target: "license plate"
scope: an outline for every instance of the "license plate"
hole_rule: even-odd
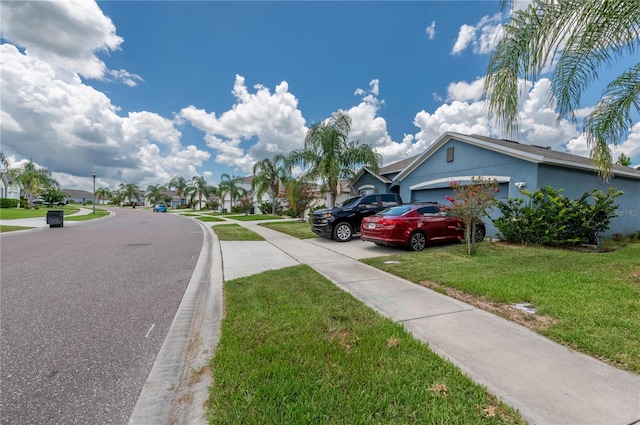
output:
[[[374,229],[376,227],[376,223],[371,222],[369,223],[368,224],[368,228],[370,229]]]

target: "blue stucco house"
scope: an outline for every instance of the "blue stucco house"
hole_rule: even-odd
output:
[[[577,198],[591,189],[606,190],[611,186],[625,193],[615,200],[618,207],[618,216],[612,220],[610,229],[604,236],[616,233],[628,234],[640,230],[640,170],[618,165],[613,166],[614,177],[607,182],[597,175],[597,168],[589,158],[552,150],[548,147],[529,145],[517,142],[477,135],[466,135],[447,131],[421,154],[406,159],[380,168],[377,174],[366,167],[360,170],[353,180],[352,189],[359,194],[385,192],[399,193],[404,202],[433,201],[448,205],[445,197],[451,194],[449,183],[456,180],[463,184],[478,176],[495,179],[499,182],[498,199],[505,200],[510,197],[523,197],[519,190],[525,188],[532,191],[548,186],[563,190],[563,195],[569,198]],[[487,225],[487,235],[495,237],[498,233],[490,221]],[[500,211],[493,211],[493,219]]]

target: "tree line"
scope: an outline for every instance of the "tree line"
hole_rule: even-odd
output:
[[[329,195],[329,207],[334,206],[339,192],[339,180],[351,180],[359,167],[366,166],[377,172],[383,158],[369,145],[348,140],[352,122],[350,116],[342,111],[337,111],[327,120],[312,124],[305,137],[303,148],[292,151],[289,155],[277,154],[270,158],[261,159],[254,164],[250,193],[241,185],[241,178],[233,177],[228,174],[222,174],[218,186],[208,184],[202,176],[195,176],[190,180],[177,176],[165,185],[147,185],[144,197],[151,203],[170,203],[168,191],[173,189],[179,198],[187,204],[202,207],[205,199],[209,202],[208,206],[215,209],[219,206],[217,198],[224,202],[228,199],[232,209],[237,206],[246,211],[253,204],[250,195],[255,194],[259,204],[265,194],[269,194],[272,200],[270,204],[271,214],[276,214],[280,201],[285,199],[294,214],[300,215],[309,207],[317,192]],[[96,189],[96,197],[100,200],[109,199],[113,204],[139,198],[140,188],[135,184],[127,184],[121,183],[115,192],[105,188]]]

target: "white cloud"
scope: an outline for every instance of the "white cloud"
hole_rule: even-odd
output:
[[[354,94],[364,96],[359,104],[350,108],[346,111],[350,116],[352,121],[351,130],[349,136],[351,140],[358,140],[362,143],[368,144],[374,147],[381,147],[393,142],[387,132],[386,125],[386,121],[381,117],[377,115],[381,106],[384,105],[384,100],[378,99],[379,91],[379,80],[374,79],[369,82],[370,89],[367,91],[363,89],[357,89]]]
[[[611,152],[611,156],[614,162],[623,153],[632,159],[634,165],[640,165],[640,123],[636,123],[631,128],[628,137],[623,141],[617,145],[610,144],[608,145]],[[587,144],[585,136],[581,134],[568,142],[566,148],[569,153],[582,156],[590,156],[591,149]]]
[[[446,131],[450,131],[468,134],[474,134],[489,135],[489,124],[486,110],[483,103],[479,102],[469,103],[455,100],[449,104],[445,104],[437,108],[435,112],[431,114],[423,110],[417,114],[414,119],[414,123],[420,130],[415,136],[415,142],[421,151],[425,149]]]
[[[107,70],[105,64],[96,56],[96,52],[117,50],[124,39],[116,35],[114,23],[105,16],[94,1],[80,0],[70,0],[68,1],[10,1],[1,3],[2,25],[0,29],[2,37],[24,48],[28,55],[45,61],[54,67],[58,67],[72,74],[78,73],[88,78],[102,78]]]
[[[292,150],[302,147],[306,130],[305,121],[298,107],[298,100],[288,90],[288,84],[284,81],[276,86],[273,93],[267,88],[259,84],[254,86],[255,93],[250,93],[246,86],[244,77],[236,75],[233,91],[236,101],[230,110],[224,112],[218,117],[215,112],[209,113],[192,105],[181,110],[179,118],[187,121],[197,128],[206,132],[205,140],[208,146],[216,152],[215,162],[233,167],[245,173],[250,173],[254,162],[277,153],[287,154]],[[257,140],[248,153],[240,147],[242,142]]]
[[[435,32],[436,22],[434,21],[432,21],[430,25],[427,28],[426,26],[425,32],[429,39],[430,40],[434,40],[435,38],[436,30]]]
[[[476,34],[476,28],[472,26],[466,24],[461,26],[459,32],[458,37],[452,49],[451,54],[459,54],[467,48],[469,44],[473,42]]]
[[[473,53],[478,54],[490,54],[502,37],[502,15],[498,13],[492,16],[485,16],[474,26],[465,24],[460,27],[457,39],[451,51],[452,55],[460,54],[471,45]]]
[[[483,90],[484,81],[484,77],[477,79],[469,84],[465,81],[450,83],[447,89],[447,101],[477,101],[481,99]]]
[[[133,113],[124,118],[117,115],[118,108],[102,93],[85,84],[77,77],[69,78],[69,72],[50,65],[41,59],[19,51],[15,46],[5,43],[0,46],[2,69],[0,76],[0,96],[2,100],[2,124],[1,129],[2,149],[6,154],[31,159],[36,163],[47,165],[64,188],[86,188],[91,183],[91,172],[95,169],[106,186],[114,188],[121,182],[134,182],[141,185],[164,183],[169,174],[191,175],[210,155],[191,146],[184,148],[180,143],[180,133],[174,128],[172,121],[148,112]]]
[[[479,34],[478,39],[473,41],[473,52],[477,54],[488,54],[492,52],[497,44],[503,36],[503,32],[501,23],[502,17],[499,13],[490,17],[486,16],[482,18],[477,26],[477,29]]]

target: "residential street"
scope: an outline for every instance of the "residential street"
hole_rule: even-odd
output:
[[[43,227],[32,231],[6,233],[1,236],[0,373],[1,387],[0,424],[51,424],[126,423],[168,331],[192,274],[202,247],[203,233],[198,223],[168,214],[159,214],[139,209],[118,209],[115,217],[87,222],[75,222],[62,228]]]

